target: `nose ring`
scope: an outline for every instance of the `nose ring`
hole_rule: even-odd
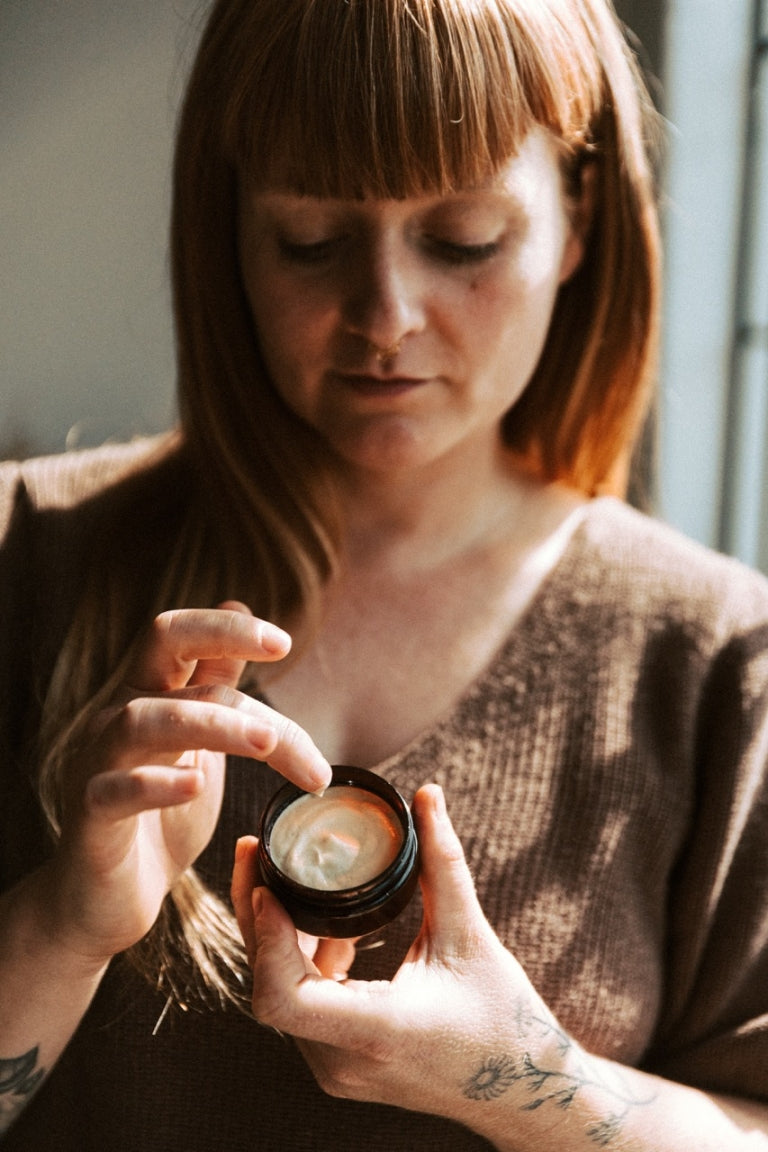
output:
[[[374,353],[377,363],[382,365],[394,359],[399,354],[402,341],[399,341],[394,344],[386,348],[381,348],[372,343],[370,345]]]

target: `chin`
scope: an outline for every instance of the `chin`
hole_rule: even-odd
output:
[[[390,474],[422,467],[435,457],[437,447],[432,439],[417,434],[412,426],[388,421],[385,427],[379,426],[366,428],[364,432],[328,437],[328,441],[336,456],[347,465],[372,473]]]

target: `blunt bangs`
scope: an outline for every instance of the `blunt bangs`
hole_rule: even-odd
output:
[[[573,153],[595,146],[594,129],[604,97],[600,61],[583,16],[564,0],[305,0],[251,0],[236,23],[240,38],[229,46],[228,95],[221,126],[226,156],[241,178],[258,187],[282,187],[308,196],[400,198],[427,193],[441,194],[482,183],[514,155],[533,124],[547,128]]]

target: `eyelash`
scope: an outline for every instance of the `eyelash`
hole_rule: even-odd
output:
[[[447,263],[455,265],[465,265],[482,262],[491,258],[498,252],[500,246],[497,241],[481,244],[458,244],[446,241],[433,240],[432,246],[438,258]]]
[[[483,262],[491,258],[498,252],[500,245],[497,241],[480,244],[460,244],[428,237],[427,243],[430,252],[438,261],[452,265],[468,265]],[[304,244],[296,243],[283,239],[278,240],[279,254],[288,262],[307,265],[319,264],[331,256],[338,241],[333,239]]]
[[[319,263],[329,256],[335,241],[331,240],[305,244],[291,242],[281,238],[278,242],[278,247],[281,257],[289,262],[309,265]]]

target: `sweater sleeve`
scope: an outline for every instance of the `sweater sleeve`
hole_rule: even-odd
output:
[[[768,593],[762,580],[745,582],[736,627],[722,640],[710,666],[699,706],[694,814],[688,839],[678,864],[670,892],[666,1004],[657,1039],[645,1062],[650,1071],[705,1089],[768,1100]]]
[[[98,568],[100,555],[122,528],[126,500],[118,494],[136,478],[146,475],[154,462],[164,459],[170,440],[159,438],[25,461],[0,463],[0,889],[8,887],[37,865],[51,851],[51,843],[37,795],[38,741],[42,705],[53,669],[86,577],[86,569]],[[138,565],[144,562],[139,549],[134,548]]]

